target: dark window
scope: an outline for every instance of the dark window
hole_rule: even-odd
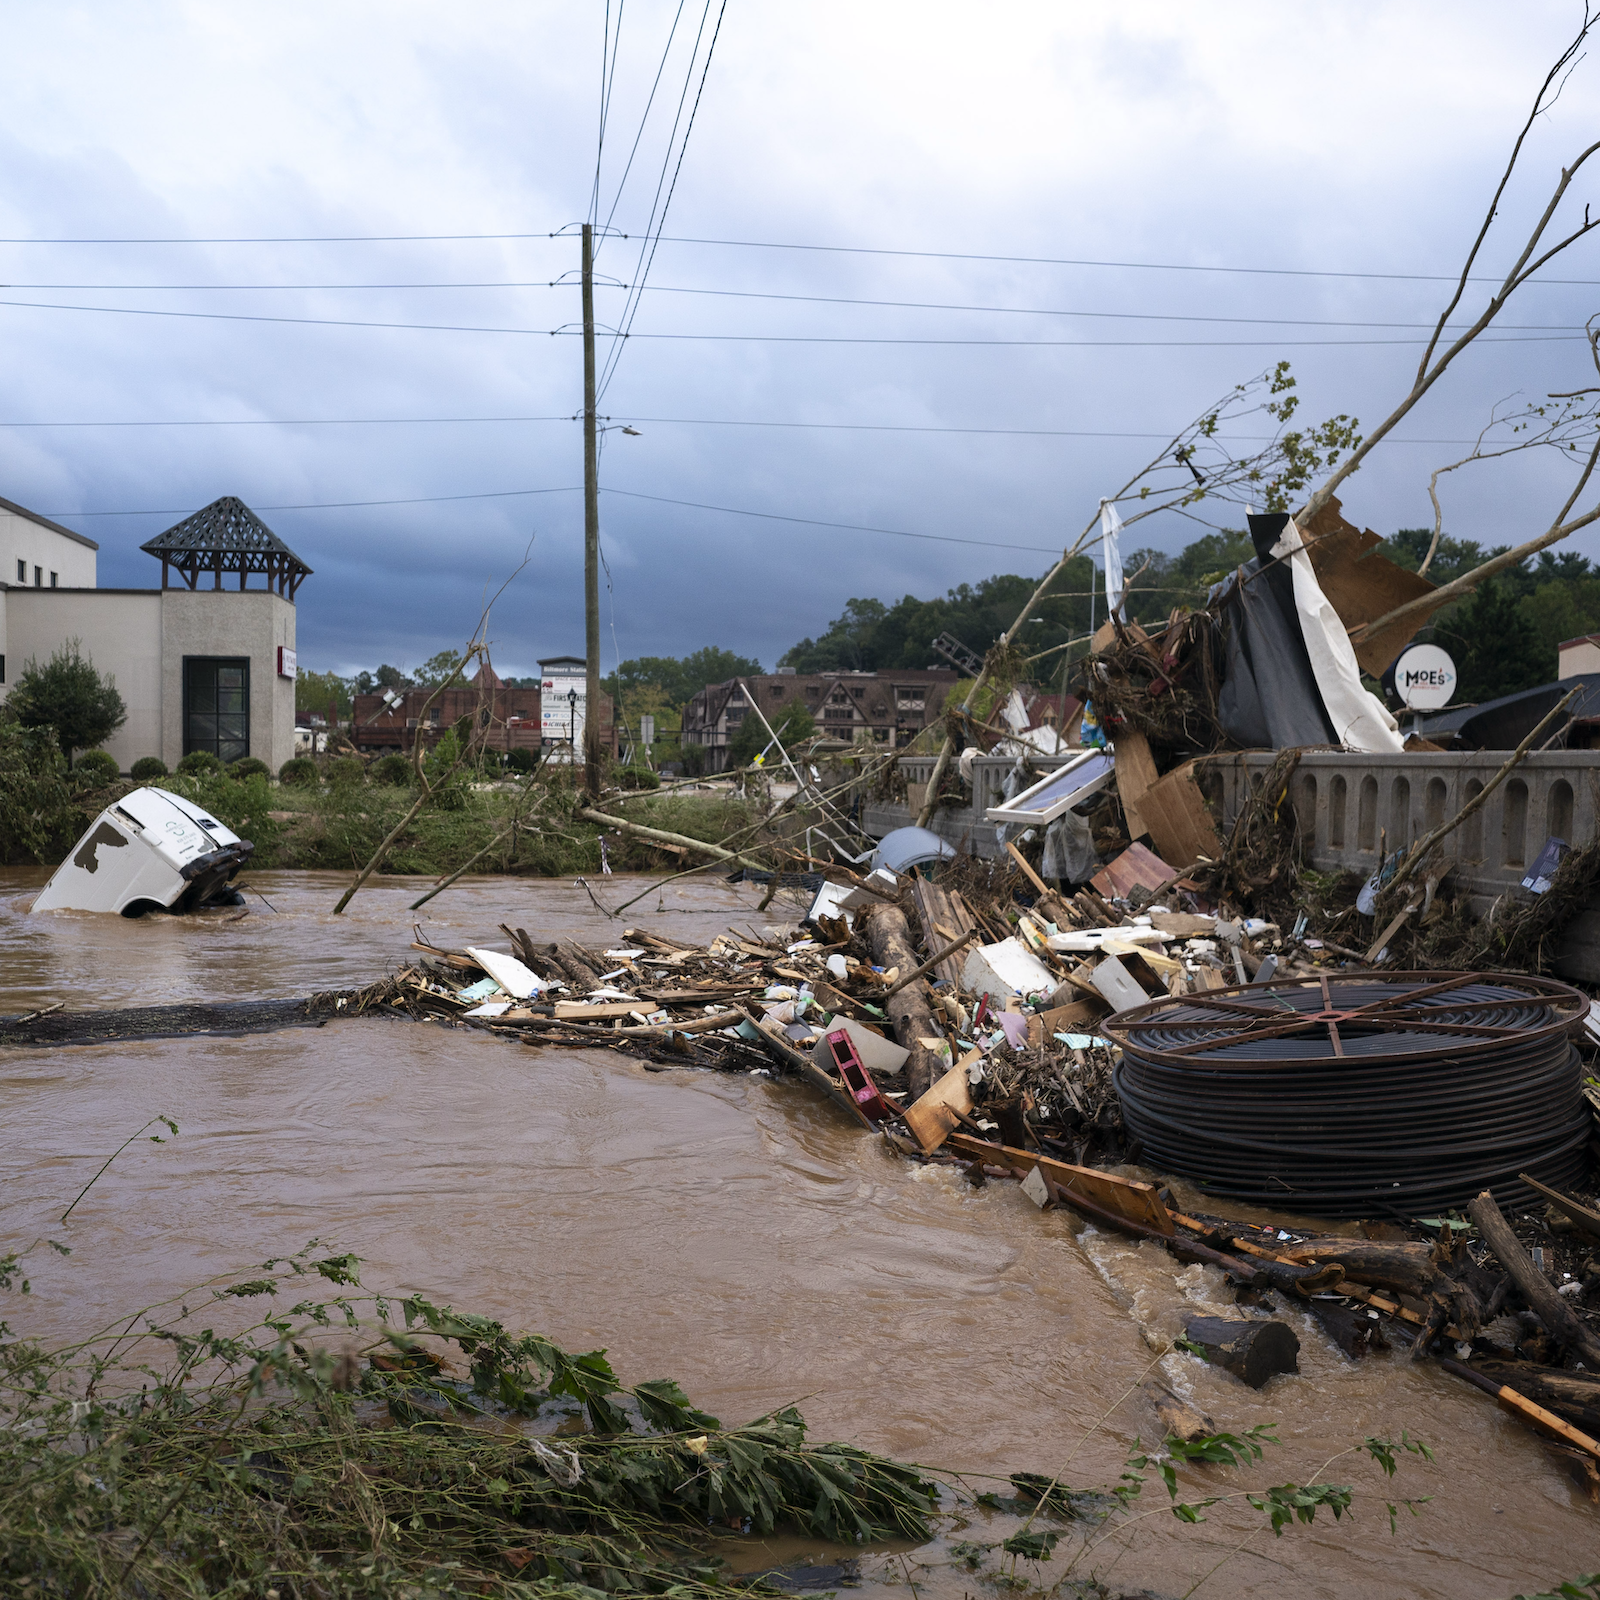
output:
[[[18,560],[16,564],[17,568],[17,583],[25,585],[27,580],[27,566],[26,562],[22,560]]]
[[[184,657],[184,754],[202,750],[216,755],[226,764],[249,754],[249,658]]]
[[[4,684],[6,680],[5,675],[5,656],[0,653],[0,684]]]
[[[34,572],[34,587],[43,587],[43,569],[35,565]]]
[[[49,586],[52,588],[58,587],[58,574],[53,571],[49,574],[50,580]]]

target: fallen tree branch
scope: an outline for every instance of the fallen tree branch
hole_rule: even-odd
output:
[[[1486,1189],[1466,1208],[1481,1237],[1554,1339],[1593,1370],[1600,1370],[1600,1342],[1572,1310],[1522,1248],[1490,1192]]]
[[[650,827],[596,811],[587,807],[579,807],[576,814],[592,822],[617,829],[659,843],[669,844],[703,853],[717,860],[731,862],[750,870],[766,872],[770,870],[760,862],[718,846],[683,835]]]
[[[885,1001],[925,975],[939,964],[979,936],[979,930],[974,927],[911,972],[900,978],[891,986],[875,997],[877,1002]]]

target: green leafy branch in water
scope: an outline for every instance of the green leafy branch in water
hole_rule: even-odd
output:
[[[1515,1596],[1513,1600],[1600,1600],[1600,1571],[1561,1583],[1553,1590],[1532,1595],[1522,1594]]]
[[[708,1544],[709,1530],[796,1531],[840,1542],[929,1537],[939,1492],[920,1470],[843,1444],[810,1444],[801,1414],[789,1407],[738,1428],[724,1428],[669,1379],[623,1385],[600,1350],[580,1354],[416,1295],[399,1300],[363,1290],[356,1258],[311,1244],[303,1252],[194,1287],[60,1351],[17,1340],[0,1343],[0,1589],[29,1580],[38,1594],[131,1593],[161,1597],[271,1593],[327,1597],[492,1595],[528,1600],[596,1600],[597,1591],[705,1600],[735,1592]],[[257,1302],[300,1299],[249,1324]]]
[[[159,1123],[167,1127],[171,1136],[178,1136],[179,1130],[175,1120],[159,1114],[126,1139],[106,1160],[62,1214],[60,1221],[64,1223],[72,1211],[120,1154],[130,1145]],[[160,1144],[167,1141],[157,1135],[149,1135],[149,1142]]]

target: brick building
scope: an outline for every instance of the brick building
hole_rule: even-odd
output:
[[[508,687],[486,663],[470,683],[444,691],[426,712],[424,747],[430,749],[464,716],[489,722],[488,747],[505,753],[517,747],[536,751],[540,748],[540,689]],[[426,687],[407,690],[394,703],[386,705],[380,693],[354,696],[351,738],[361,754],[410,753],[423,711],[435,690]]]
[[[960,676],[952,669],[929,668],[882,672],[840,672],[805,676],[789,671],[734,679],[700,690],[683,709],[681,739],[685,750],[696,745],[706,751],[708,771],[722,771],[727,766],[727,747],[751,711],[752,697],[773,726],[791,703],[800,703],[810,712],[820,734],[850,742],[860,740],[891,748],[907,746],[920,730],[939,719],[947,693]]]

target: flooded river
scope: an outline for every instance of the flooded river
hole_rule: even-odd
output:
[[[657,1074],[610,1052],[527,1047],[444,1026],[376,1019],[241,1038],[198,1038],[3,1054],[5,1242],[60,1237],[74,1254],[38,1262],[32,1296],[0,1308],[17,1330],[52,1338],[85,1331],[187,1283],[292,1250],[314,1236],[363,1256],[365,1282],[487,1313],[573,1348],[606,1347],[625,1381],[671,1376],[728,1423],[798,1399],[815,1432],[939,1467],[992,1475],[1034,1469],[1083,1487],[1113,1482],[1135,1437],[1161,1437],[1151,1401],[1133,1388],[1191,1310],[1228,1308],[1218,1275],[1035,1210],[1012,1184],[974,1190],[939,1170],[903,1164],[802,1084],[684,1070]],[[1301,1376],[1276,1378],[1260,1394],[1184,1355],[1168,1355],[1154,1372],[1231,1430],[1275,1420],[1283,1443],[1258,1471],[1187,1473],[1187,1497],[1268,1482],[1301,1481],[1364,1435],[1412,1432],[1437,1450],[1433,1466],[1407,1456],[1389,1494],[1434,1497],[1390,1536],[1382,1473],[1366,1458],[1339,1461],[1326,1477],[1356,1485],[1355,1519],[1255,1538],[1199,1591],[1203,1596],[1505,1597],[1600,1567],[1600,1517],[1546,1447],[1461,1381],[1392,1353],[1351,1364],[1303,1316],[1289,1314],[1301,1340]],[[332,917],[341,877],[257,873],[248,916],[181,920],[25,913],[46,873],[0,873],[0,1012],[296,995],[370,981],[407,953],[417,881],[381,880]],[[610,924],[571,883],[481,880],[452,888],[421,914],[435,943],[505,945],[498,923],[615,946],[629,924],[688,938],[773,920],[743,888],[696,879],[665,887]],[[1223,1507],[1200,1527],[1179,1526],[1153,1480],[1141,1508],[1158,1512],[1097,1552],[1112,1587],[1181,1596],[1251,1525]],[[999,1592],[956,1564],[944,1542],[906,1557],[867,1556],[860,1593],[946,1600]],[[176,1140],[129,1147],[62,1227],[59,1213],[113,1148],[157,1114],[179,1122]],[[983,1516],[957,1538],[995,1540],[1010,1526]],[[616,905],[644,882],[610,877],[597,892]],[[1062,1575],[1065,1540],[1043,1579]]]

